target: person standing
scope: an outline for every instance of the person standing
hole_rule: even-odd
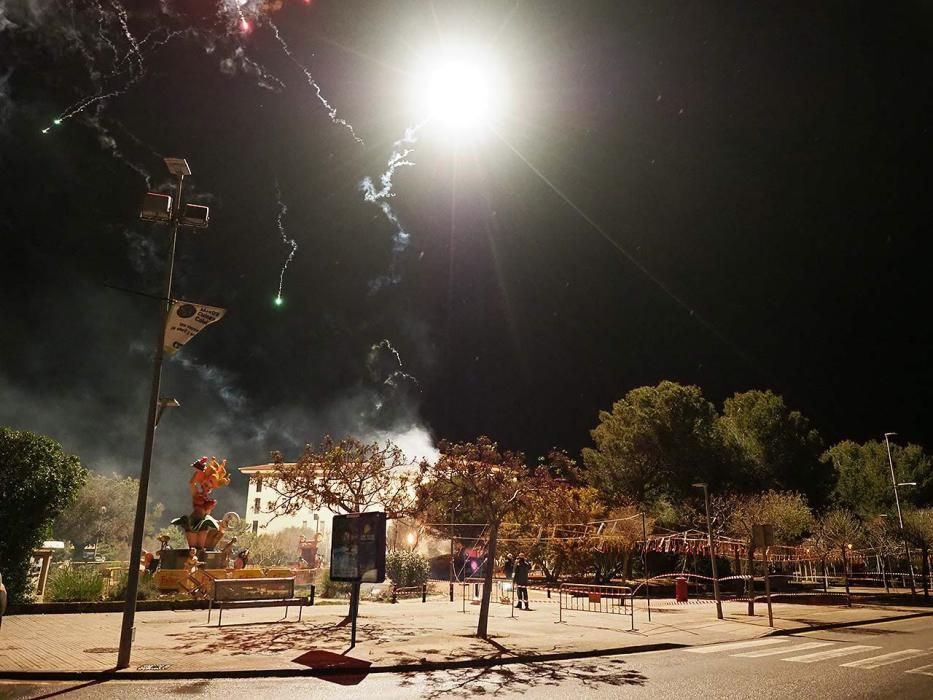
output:
[[[524,610],[529,610],[528,585],[528,576],[531,566],[525,557],[524,553],[519,553],[514,565],[513,582],[517,591],[518,601],[514,607],[521,609],[524,600]]]
[[[514,558],[512,554],[508,553],[505,558],[505,561],[503,567],[503,573],[505,578],[511,580],[513,576],[514,566]]]

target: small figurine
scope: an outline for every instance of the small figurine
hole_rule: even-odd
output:
[[[189,556],[185,561],[183,567],[185,569],[192,573],[196,571],[200,563],[197,556],[197,551],[193,546],[189,550]]]

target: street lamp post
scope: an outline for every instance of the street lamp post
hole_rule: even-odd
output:
[[[129,666],[132,645],[135,635],[134,626],[142,549],[155,430],[162,411],[172,403],[162,404],[159,396],[164,350],[164,341],[166,326],[171,307],[173,269],[178,231],[181,225],[201,227],[207,225],[207,208],[194,205],[181,206],[181,201],[184,178],[192,174],[185,159],[175,158],[164,158],[167,168],[176,179],[175,198],[149,192],[144,202],[141,218],[145,220],[171,224],[171,228],[162,297],[162,308],[156,341],[144,449],[141,468],[122,623],[116,668],[123,669]]]
[[[704,495],[706,518],[708,534],[708,542],[710,549],[710,559],[713,579],[714,597],[716,602],[717,616],[718,619],[723,619],[722,607],[720,594],[714,542],[712,534],[709,502],[708,483],[693,483],[694,488],[702,488]]]
[[[886,432],[884,435],[890,470],[894,492],[899,525],[901,532],[903,538],[911,586],[911,596],[913,600],[916,596],[916,587],[910,551],[904,526],[899,501],[898,486],[903,485],[915,485],[915,482],[906,482],[899,484],[896,480],[890,444],[889,437],[898,435],[894,432]]]

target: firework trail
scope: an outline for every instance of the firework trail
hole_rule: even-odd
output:
[[[111,0],[112,14],[107,12],[99,2],[93,3],[98,13],[98,39],[113,52],[113,67],[107,77],[111,78],[122,74],[124,70],[122,66],[126,64],[126,80],[120,85],[107,89],[97,79],[98,72],[91,68],[91,78],[97,89],[96,93],[82,98],[75,102],[53,119],[52,123],[41,130],[43,134],[48,133],[52,127],[58,126],[104,100],[124,94],[145,75],[145,67],[139,43],[129,29],[126,9],[116,0]],[[119,50],[107,34],[105,29],[114,18],[118,24],[129,46],[127,53],[121,60]],[[79,50],[86,59],[91,58],[79,39],[77,43]],[[171,33],[160,43],[153,48],[166,43],[175,33]]]
[[[365,145],[363,141],[356,133],[353,126],[343,118],[337,116],[337,110],[328,101],[323,95],[322,89],[305,66],[295,58],[288,45],[281,35],[277,26],[271,19],[267,19],[268,24],[272,28],[274,35],[284,52],[295,65],[304,73],[310,86],[313,88],[318,99],[328,112],[328,116],[332,122],[337,125],[342,126],[348,130],[355,141],[361,145]]]
[[[297,243],[294,239],[290,239],[287,234],[284,222],[288,209],[282,198],[282,193],[277,179],[275,183],[276,193],[276,199],[279,209],[276,221],[278,229],[284,243],[291,246],[291,250],[281,268],[277,295],[274,300],[276,305],[279,306],[283,303],[283,292],[284,278],[289,264],[294,257],[298,247]]]
[[[409,157],[418,138],[418,133],[427,122],[407,128],[402,138],[393,144],[393,151],[388,160],[386,169],[379,179],[380,187],[377,191],[373,178],[366,176],[359,184],[364,200],[379,206],[386,218],[395,228],[393,239],[393,257],[389,275],[378,278],[369,284],[371,291],[375,292],[387,283],[398,283],[399,277],[395,270],[398,256],[409,246],[410,234],[405,231],[397,215],[388,200],[396,194],[392,191],[394,174],[401,167],[411,167],[416,164]]]

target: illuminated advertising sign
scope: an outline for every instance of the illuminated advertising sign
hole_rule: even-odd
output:
[[[363,583],[382,583],[385,579],[386,523],[385,512],[369,512],[334,516],[332,529],[330,579],[334,581],[357,581]]]

